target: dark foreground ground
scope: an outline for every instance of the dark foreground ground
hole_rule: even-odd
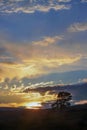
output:
[[[61,111],[55,110],[28,110],[22,109],[0,108],[0,130],[87,130],[87,105],[83,105],[79,106],[74,106],[66,110],[59,110]]]

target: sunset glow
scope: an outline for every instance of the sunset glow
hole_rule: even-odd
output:
[[[87,12],[87,0],[0,0],[0,107],[16,107],[37,108],[41,108],[43,103],[47,105],[48,102],[55,101],[57,98],[58,91],[61,89],[61,86],[68,85],[76,84],[80,83],[87,82]],[[87,100],[87,96],[84,96],[84,93],[78,98],[82,98],[84,102]],[[76,96],[73,89],[73,94],[76,98]],[[81,92],[79,94],[81,93],[83,88],[81,88]],[[81,99],[80,100],[81,104]]]
[[[40,102],[31,102],[26,104],[25,103],[25,107],[29,109],[40,109],[42,106]]]

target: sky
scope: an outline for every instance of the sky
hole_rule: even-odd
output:
[[[82,82],[87,82],[87,28],[87,0],[0,0],[0,101],[0,106],[25,106],[29,102],[42,101],[44,97],[44,102],[56,99],[56,95],[51,93],[47,91],[43,95],[34,92],[24,93],[24,89],[29,88],[36,88],[40,87],[53,86],[59,84],[72,84]]]

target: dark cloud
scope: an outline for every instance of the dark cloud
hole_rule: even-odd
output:
[[[11,65],[18,65],[13,61],[14,62],[11,61],[0,61],[0,64]]]

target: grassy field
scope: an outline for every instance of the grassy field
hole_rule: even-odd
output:
[[[4,108],[0,109],[0,130],[87,130],[87,105],[84,105],[80,106],[74,106],[68,109],[64,110],[36,110],[20,109],[8,109]]]

